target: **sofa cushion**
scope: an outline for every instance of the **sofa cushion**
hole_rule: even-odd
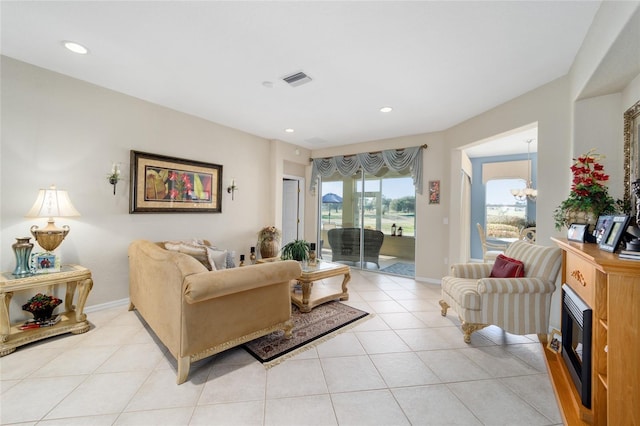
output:
[[[228,252],[227,250],[218,250],[210,247],[206,247],[210,262],[214,265],[215,270],[222,270],[228,268],[227,262]]]
[[[187,242],[165,242],[164,245],[165,249],[169,251],[174,251],[192,256],[201,263],[209,270],[215,270],[215,265],[210,260],[207,248],[205,246]]]
[[[524,264],[520,261],[506,256],[501,254],[496,257],[490,276],[490,277],[497,278],[515,278],[524,277]]]

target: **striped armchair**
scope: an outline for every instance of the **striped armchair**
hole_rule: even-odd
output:
[[[551,299],[556,287],[555,282],[561,266],[562,257],[560,248],[534,245],[524,241],[516,241],[507,248],[505,255],[523,262],[525,278],[489,278],[493,264],[481,263],[457,264],[452,266],[450,276],[445,276],[442,280],[442,298],[440,302],[442,315],[446,316],[448,308],[455,310],[461,319],[465,342],[470,343],[472,333],[489,325],[495,325],[510,333],[519,335],[536,333],[547,338]]]

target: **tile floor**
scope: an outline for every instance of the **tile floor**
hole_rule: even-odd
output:
[[[435,425],[554,425],[562,423],[543,360],[542,349],[534,336],[510,336],[494,326],[473,334],[471,345],[464,344],[455,313],[443,319],[439,312],[439,286],[401,277],[353,271],[349,304],[375,314],[371,319],[268,370],[239,347],[194,364],[186,384],[176,386],[176,363],[135,313],[122,306],[88,313],[93,327],[87,334],[59,336],[24,347],[0,359],[0,420],[1,424],[54,425]]]

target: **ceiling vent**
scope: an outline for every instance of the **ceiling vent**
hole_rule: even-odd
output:
[[[283,80],[290,85],[290,86],[295,87],[311,82],[312,80],[310,77],[303,72],[299,72],[283,77]]]

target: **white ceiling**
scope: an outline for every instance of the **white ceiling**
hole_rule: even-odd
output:
[[[313,149],[443,130],[566,74],[600,5],[600,1],[415,1],[255,2],[173,1],[155,2],[1,1],[1,54],[269,139],[277,139]],[[313,79],[312,83],[293,88],[282,81],[281,77],[302,70]],[[72,40],[88,46],[91,54],[81,57],[62,48],[61,40]],[[378,108],[389,105],[395,109],[389,113],[380,113]],[[295,133],[285,133],[284,128],[293,128]]]

